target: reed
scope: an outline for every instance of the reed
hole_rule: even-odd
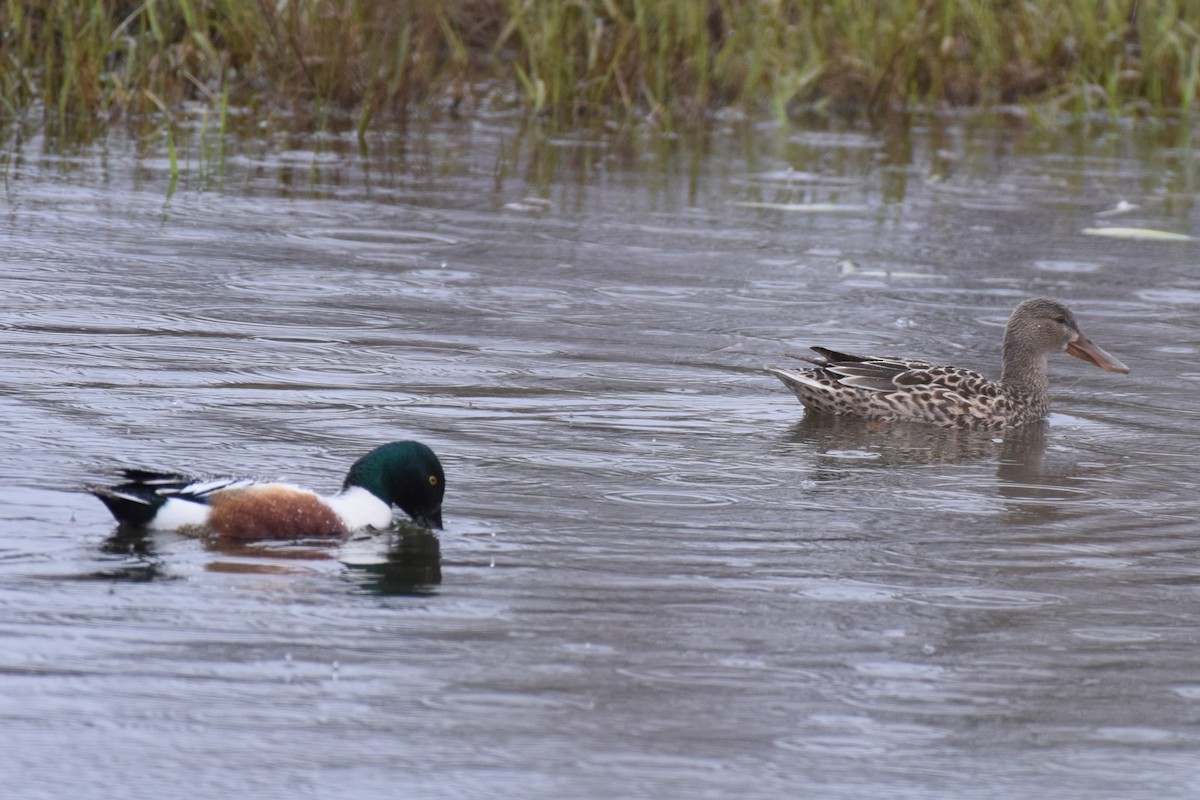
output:
[[[1079,114],[1191,114],[1200,88],[1200,0],[588,0],[0,0],[0,108],[7,118],[39,114],[54,131],[106,123],[119,117],[172,116],[189,102],[207,105],[224,120],[226,104],[286,115],[318,129],[339,118],[363,133],[415,110],[433,107],[457,113],[518,107],[561,123],[652,118],[670,126],[716,114],[880,116],[893,111],[1026,104],[1045,111]]]

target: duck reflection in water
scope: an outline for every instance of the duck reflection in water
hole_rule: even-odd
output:
[[[987,433],[949,429],[939,429],[918,423],[886,422],[808,412],[791,430],[785,441],[803,446],[814,465],[810,479],[819,484],[842,482],[862,470],[891,472],[893,468],[959,464],[984,466],[995,463],[995,481],[975,472],[954,473],[963,481],[958,488],[968,493],[993,492],[1006,501],[1005,509],[1024,518],[1046,519],[1060,516],[1070,510],[1066,502],[1079,496],[1081,478],[1104,467],[1085,468],[1071,461],[1048,466],[1045,462],[1049,424],[1043,421],[1007,430]],[[878,476],[874,485],[894,484],[894,477]]]
[[[1001,454],[1003,458],[1038,467],[1045,447],[1046,423],[1036,423],[1006,431],[980,432],[934,427],[919,423],[871,420],[857,417],[828,415],[810,411],[790,429],[789,442],[811,445],[818,463],[840,471],[853,461],[869,462],[873,466],[895,466],[964,463],[987,460]]]
[[[438,537],[428,530],[414,526],[404,526],[394,532],[385,552],[374,557],[344,554],[340,561],[351,570],[348,574],[363,589],[372,594],[392,596],[401,595],[430,595],[442,580],[440,545]]]
[[[322,540],[275,542],[252,541],[219,535],[208,535],[198,538],[205,550],[227,557],[211,561],[204,568],[211,572],[258,574],[300,573],[306,571],[301,562],[338,560],[348,569],[347,576],[368,592],[384,595],[429,595],[442,580],[439,538],[429,529],[402,522],[390,531],[362,535],[343,542]],[[101,579],[140,582],[172,578],[166,556],[180,544],[197,538],[131,526],[121,526],[100,545],[101,552],[122,558],[122,564],[87,577]]]

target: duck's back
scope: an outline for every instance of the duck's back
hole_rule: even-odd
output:
[[[802,370],[775,368],[767,369],[787,385],[807,408],[818,413],[860,416],[869,419],[918,421],[951,428],[988,429],[1007,427],[1024,421],[1016,421],[1014,415],[1018,410],[1004,387],[969,369],[937,365],[924,360],[889,356],[861,356],[815,347],[821,358],[812,360],[816,367]],[[1029,409],[1038,416],[1037,409]]]

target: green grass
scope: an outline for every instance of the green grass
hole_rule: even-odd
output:
[[[224,123],[226,106],[248,108],[257,114],[284,114],[314,129],[343,119],[362,133],[429,107],[460,114],[520,108],[568,126],[591,120],[653,120],[672,127],[719,114],[877,117],[898,111],[1027,104],[1043,114],[1189,115],[1195,107],[1200,80],[1200,0],[651,0],[0,0],[0,108],[8,118],[39,114],[55,133],[97,128],[119,118],[172,120],[189,102],[207,105]]]

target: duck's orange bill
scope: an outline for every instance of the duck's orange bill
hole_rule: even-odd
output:
[[[1081,336],[1077,340],[1069,343],[1066,348],[1066,352],[1072,356],[1109,371],[1121,373],[1129,373],[1129,368],[1085,337]]]

